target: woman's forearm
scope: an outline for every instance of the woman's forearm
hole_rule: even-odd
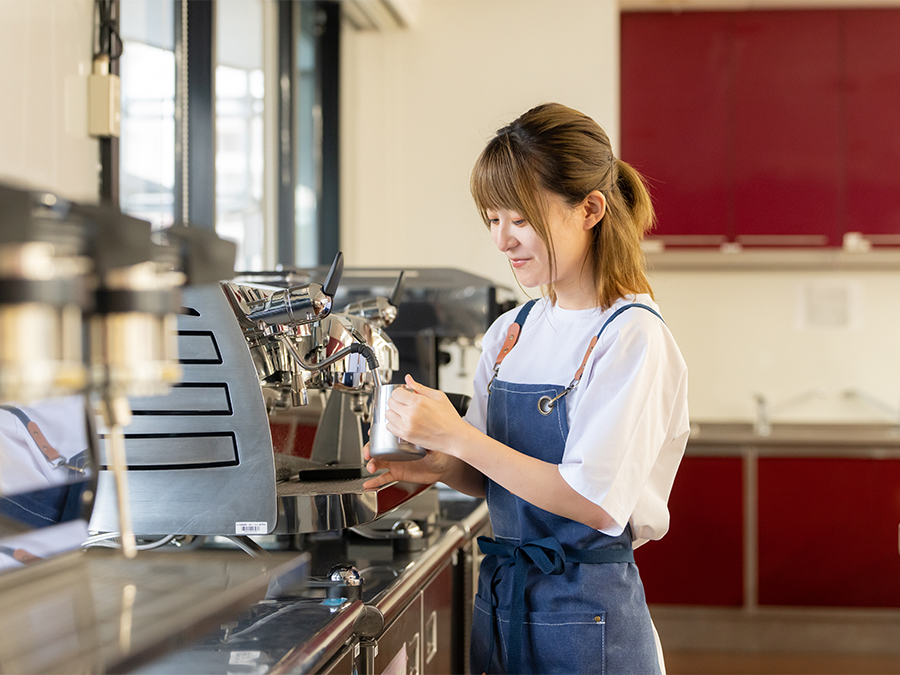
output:
[[[467,431],[448,451],[465,465],[493,480],[515,495],[544,510],[582,523],[596,529],[607,529],[615,522],[603,509],[574,490],[561,476],[558,466],[520,453],[469,426]]]
[[[455,457],[448,457],[448,467],[441,481],[450,487],[465,494],[475,497],[485,497],[485,479],[484,474],[460,459]]]

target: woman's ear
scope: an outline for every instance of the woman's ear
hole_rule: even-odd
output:
[[[582,204],[584,218],[583,225],[585,230],[591,229],[600,223],[606,212],[606,198],[604,194],[598,190],[593,190],[585,199]]]

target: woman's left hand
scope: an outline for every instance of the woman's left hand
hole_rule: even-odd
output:
[[[386,414],[387,430],[396,435],[424,448],[453,455],[459,441],[471,427],[464,421],[444,393],[417,383],[409,374],[405,378],[407,389],[399,388],[395,390],[389,402]]]

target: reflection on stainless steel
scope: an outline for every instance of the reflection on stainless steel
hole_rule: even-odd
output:
[[[343,529],[371,522],[430,487],[408,483],[395,483],[367,490],[362,487],[367,478],[327,481],[308,481],[295,478],[278,484],[279,519],[275,533],[301,533]]]
[[[134,584],[126,584],[122,589],[122,601],[120,613],[119,640],[119,648],[121,652],[126,653],[131,652],[132,632],[134,621],[134,605],[137,589]]]
[[[413,642],[409,641],[409,667],[432,673],[467,672],[464,666],[468,632],[459,613],[470,607],[477,566],[471,553],[476,535],[490,533],[486,503],[456,494],[441,502],[445,519],[428,539],[427,551],[398,553],[376,541],[361,541],[355,536],[310,535],[303,538],[310,560],[310,577],[306,594],[286,600],[267,600],[253,605],[232,620],[223,623],[206,638],[138,670],[141,675],[199,675],[207,673],[243,670],[269,673],[323,673],[380,672],[401,646],[399,642],[419,634],[423,659],[415,658]],[[340,586],[345,578],[356,580],[356,569],[363,582],[362,602],[341,597],[349,588]],[[376,650],[383,656],[382,668],[366,670]]]
[[[162,652],[199,637],[234,614],[236,609],[262,598],[271,578],[291,572],[298,564],[306,564],[306,559],[292,554],[278,554],[263,560],[232,552],[153,554],[127,560],[109,550],[72,554],[0,578],[0,594],[3,598],[3,611],[0,617],[0,671],[12,673],[121,672],[158,657]]]
[[[165,231],[152,241],[150,224],[124,215],[114,206],[73,204],[49,194],[0,185],[0,401],[10,403],[4,407],[22,422],[26,438],[39,452],[16,443],[5,420],[0,421],[0,490],[5,496],[1,509],[4,520],[19,519],[34,529],[88,517],[96,489],[96,447],[93,414],[84,415],[84,407],[97,403],[111,444],[110,462],[116,473],[122,546],[127,556],[134,556],[135,547],[128,514],[126,463],[120,434],[132,415],[125,396],[162,394],[179,376],[174,325],[180,287],[186,282],[232,275],[235,246],[211,234]],[[35,488],[23,469],[28,453],[34,454],[33,473],[43,481]],[[59,410],[55,425],[47,423],[47,411]],[[60,402],[69,399],[81,411],[71,412]],[[82,345],[85,323],[89,328],[87,345]],[[52,553],[44,546],[37,546],[42,554]]]
[[[297,646],[289,651],[275,664],[268,671],[269,675],[278,675],[282,673],[309,673],[318,671],[316,667],[326,663],[335,656],[353,635],[355,625],[366,607],[360,601],[352,601],[344,604],[329,622],[307,640],[299,641]]]

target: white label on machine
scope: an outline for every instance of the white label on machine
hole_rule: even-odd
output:
[[[229,665],[256,665],[256,661],[260,657],[261,653],[260,651],[232,651],[230,654]]]
[[[269,528],[267,522],[236,522],[235,527],[235,535],[254,535],[267,534]]]

